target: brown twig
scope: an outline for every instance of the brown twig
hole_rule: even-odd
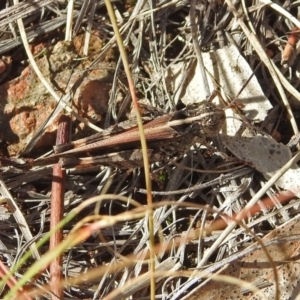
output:
[[[263,199],[262,199],[260,203],[255,204],[254,206],[249,209],[243,209],[241,212],[233,214],[229,219],[238,222],[249,217],[249,216],[253,216],[257,213],[261,212],[263,207],[267,209],[273,208],[274,206],[274,201],[271,197],[267,197]],[[224,218],[219,218],[215,220],[209,225],[209,231],[222,230],[227,227],[227,223],[228,224]],[[288,201],[289,201],[295,197],[295,193],[288,191],[283,191],[285,192],[281,192],[276,195],[277,201],[283,204],[284,203]]]
[[[51,204],[50,229],[54,228],[62,219],[64,211],[64,202],[65,184],[66,172],[58,163],[53,165],[52,191]],[[59,283],[62,279],[62,272],[61,267],[62,261],[60,256],[53,260],[50,266],[50,281],[52,293],[52,300],[63,299],[63,289],[61,288]],[[58,130],[57,133],[56,145],[58,145],[70,142],[70,133],[71,121],[69,117],[64,115],[60,117]],[[50,251],[54,249],[63,239],[62,230],[58,230],[51,236],[50,241]]]
[[[282,54],[282,58],[281,63],[282,64],[289,62],[293,57],[293,55],[295,52],[296,43],[298,42],[299,38],[299,29],[298,27],[294,27],[291,31],[286,45]]]

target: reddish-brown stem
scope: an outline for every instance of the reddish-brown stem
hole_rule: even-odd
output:
[[[295,52],[296,43],[298,42],[299,38],[299,29],[298,27],[294,27],[291,31],[290,35],[289,36],[288,41],[282,54],[282,62],[288,62],[290,59],[293,53],[294,52]]]
[[[62,220],[64,211],[64,204],[65,182],[66,174],[65,170],[61,168],[60,164],[54,164],[53,169],[52,188],[50,222],[50,228],[53,228]],[[52,300],[63,299],[63,290],[59,284],[62,279],[62,262],[61,255],[51,262],[50,267],[50,282],[52,294]],[[66,144],[70,142],[70,134],[71,121],[69,117],[64,115],[60,117],[57,133],[56,145]],[[53,234],[51,235],[50,242],[50,252],[63,240],[62,230],[58,230]]]
[[[243,219],[249,218],[247,217],[249,216],[253,216],[257,213],[261,212],[263,206],[264,207],[268,209],[274,207],[274,202],[271,198],[267,197],[263,199],[262,198],[261,203],[256,204],[252,207],[248,209],[244,209],[240,212],[233,215],[232,217],[228,218],[228,221],[233,220],[239,222]],[[209,225],[209,231],[221,230],[225,229],[227,227],[227,223],[223,218],[219,218],[215,220]],[[288,191],[284,191],[276,195],[277,201],[281,202],[279,203],[284,203],[290,200],[295,197],[295,193]]]

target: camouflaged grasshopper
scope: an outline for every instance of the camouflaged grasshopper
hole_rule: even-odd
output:
[[[129,120],[110,127],[102,132],[90,136],[67,144],[59,145],[54,147],[55,154],[34,160],[30,159],[26,159],[26,163],[31,167],[49,165],[59,162],[62,167],[68,168],[72,167],[81,168],[86,168],[98,165],[102,165],[123,168],[134,168],[143,166],[143,158],[140,143],[140,136],[138,128],[135,122]],[[171,157],[182,156],[195,143],[205,140],[205,138],[215,136],[220,130],[224,124],[225,120],[225,115],[224,110],[218,108],[211,102],[205,101],[198,105],[174,112],[159,115],[155,118],[149,120],[149,117],[144,123],[144,131],[147,142],[149,161],[154,162],[165,161]],[[98,151],[103,155],[97,156],[93,155]]]

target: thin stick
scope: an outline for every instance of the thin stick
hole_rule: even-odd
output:
[[[50,228],[53,228],[62,220],[64,211],[64,200],[65,186],[66,172],[58,163],[53,165],[52,191],[51,202]],[[51,262],[50,267],[50,282],[52,294],[52,300],[63,299],[63,290],[60,285],[63,276],[61,267],[62,261],[61,256],[58,256]],[[64,115],[60,117],[58,130],[57,133],[56,145],[58,145],[70,142],[70,133],[71,121],[69,117]],[[62,229],[60,229],[50,236],[50,251],[60,244],[63,238]]]

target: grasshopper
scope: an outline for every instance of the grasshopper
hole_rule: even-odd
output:
[[[34,160],[30,159],[26,159],[26,163],[29,167],[49,165],[59,162],[62,167],[67,168],[73,167],[80,168],[87,168],[98,165],[112,166],[122,168],[133,168],[142,166],[143,162],[143,158],[140,143],[140,138],[139,131],[136,124],[131,120],[109,127],[108,129],[85,138],[77,140],[67,144],[58,145],[54,147],[55,154]],[[148,147],[148,158],[152,162],[166,161],[169,157],[182,156],[194,143],[205,140],[205,138],[215,136],[220,130],[224,124],[225,120],[225,115],[224,110],[218,108],[211,102],[205,101],[199,105],[186,108],[178,111],[162,114],[151,120],[147,119],[144,123],[144,131]],[[97,151],[102,153],[102,155],[93,155]],[[3,165],[4,159],[0,159]],[[114,149],[113,153],[110,149]]]

